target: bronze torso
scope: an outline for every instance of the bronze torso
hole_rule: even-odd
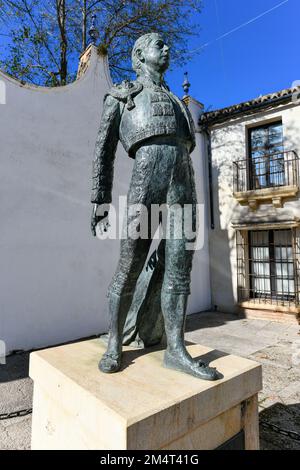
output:
[[[134,98],[134,107],[124,106],[121,117],[119,132],[119,136],[122,143],[129,156],[133,157],[137,149],[144,142],[148,139],[158,136],[169,136],[178,141],[187,143],[190,147],[190,152],[194,147],[194,132],[192,120],[188,110],[184,103],[182,102],[164,86],[157,86],[150,81],[141,77],[136,81],[142,85],[142,89]]]
[[[185,144],[191,153],[195,147],[195,138],[194,125],[189,111],[185,104],[172,93],[164,83],[158,86],[146,77],[139,77],[137,81],[130,82],[126,81],[111,88],[105,98],[102,118],[96,144],[95,157],[93,164],[93,188],[91,201],[98,204],[111,203],[113,168],[117,144],[119,139],[130,157],[134,158],[137,150],[148,141],[164,138],[165,142],[169,137],[173,144]]]

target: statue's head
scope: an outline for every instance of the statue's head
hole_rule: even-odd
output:
[[[161,35],[157,33],[149,33],[138,38],[134,45],[132,52],[132,66],[134,71],[139,75],[143,74],[149,69],[155,70],[163,74],[167,69],[169,65],[169,47],[165,43]]]

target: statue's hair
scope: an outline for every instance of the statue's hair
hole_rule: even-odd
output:
[[[152,32],[153,33],[148,33],[138,38],[135,43],[132,50],[132,67],[138,76],[142,70],[142,63],[139,58],[136,51],[141,50],[147,48],[153,39],[157,37],[161,37],[160,33],[156,33]]]

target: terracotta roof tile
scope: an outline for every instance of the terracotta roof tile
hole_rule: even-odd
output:
[[[244,102],[224,108],[204,113],[201,115],[199,124],[202,126],[209,126],[214,124],[218,122],[223,122],[230,118],[243,113],[259,111],[262,108],[267,107],[274,104],[275,99],[277,105],[281,104],[286,101],[292,99],[294,93],[300,93],[300,86],[282,90],[278,92],[265,95],[257,97],[252,100]]]

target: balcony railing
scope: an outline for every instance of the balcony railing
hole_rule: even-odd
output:
[[[298,187],[299,183],[299,159],[296,151],[284,151],[276,153],[260,155],[254,158],[237,161],[233,163],[233,181],[234,193],[244,193],[248,191],[256,191],[271,188],[294,187]]]

